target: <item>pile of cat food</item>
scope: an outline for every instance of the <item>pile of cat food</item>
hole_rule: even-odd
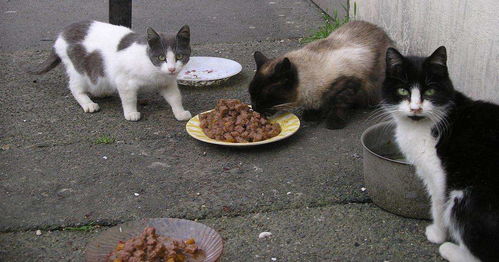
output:
[[[157,235],[154,227],[146,227],[140,236],[131,238],[125,242],[121,241],[118,243],[116,247],[109,255],[108,262],[137,262],[141,261],[156,262],[186,262],[190,261],[189,257],[193,257],[201,251],[197,246],[194,239],[189,239],[185,241],[175,240],[165,237]]]
[[[236,99],[222,99],[217,102],[215,109],[207,113],[199,114],[200,125],[206,135],[211,138],[216,140],[229,142],[240,143],[255,142],[265,140],[277,136],[281,131],[281,126],[277,123],[272,123],[259,113],[254,111],[247,105]]]

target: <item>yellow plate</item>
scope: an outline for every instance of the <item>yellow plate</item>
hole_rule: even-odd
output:
[[[288,113],[281,113],[273,116],[269,118],[270,121],[279,123],[281,127],[281,132],[276,136],[266,140],[256,142],[238,143],[226,142],[212,139],[205,135],[201,127],[200,128],[199,114],[195,116],[188,121],[186,125],[186,129],[189,135],[198,140],[209,143],[213,144],[231,146],[251,146],[265,144],[275,142],[286,138],[294,134],[299,129],[300,125],[300,121],[296,115],[292,113],[286,112]],[[210,110],[203,113],[206,113],[213,110]]]

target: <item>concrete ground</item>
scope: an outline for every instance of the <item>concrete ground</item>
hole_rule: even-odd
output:
[[[253,148],[236,149],[205,144],[189,137],[185,131],[185,123],[176,121],[165,101],[154,92],[140,95],[140,109],[144,118],[139,122],[125,122],[118,97],[97,99],[102,111],[92,114],[83,113],[66,87],[66,80],[61,67],[43,76],[25,75],[20,68],[40,62],[46,57],[51,38],[63,24],[71,22],[74,17],[105,20],[107,11],[101,1],[68,1],[56,4],[51,1],[2,1],[1,34],[9,36],[0,39],[1,52],[0,97],[0,211],[0,261],[82,261],[86,244],[100,232],[119,223],[146,217],[172,217],[194,219],[213,227],[223,236],[225,243],[223,261],[440,261],[436,246],[429,243],[424,236],[425,221],[403,218],[387,213],[372,204],[367,191],[363,191],[362,154],[359,138],[362,131],[372,123],[366,120],[371,111],[357,111],[350,125],[344,129],[334,131],[304,123],[298,133],[283,141]],[[175,29],[185,23],[191,24],[194,55],[220,56],[239,61],[244,71],[223,86],[210,88],[182,88],[184,106],[194,114],[210,109],[218,98],[238,98],[248,102],[247,86],[253,74],[254,66],[252,54],[257,49],[272,57],[300,46],[298,39],[321,26],[321,12],[307,0],[243,1],[188,0],[184,1],[149,1],[143,4],[134,3],[134,29],[149,25],[174,24]],[[67,229],[83,225],[98,225],[87,232],[76,232]],[[96,140],[103,136],[113,137],[115,143],[97,145]],[[258,233],[269,230],[274,235],[269,239],[258,239]],[[176,11],[165,15],[159,14],[162,9]]]

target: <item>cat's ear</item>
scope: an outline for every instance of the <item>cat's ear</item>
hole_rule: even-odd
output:
[[[184,25],[179,31],[176,36],[176,38],[177,46],[180,47],[184,48],[188,48],[188,47],[190,43],[190,29],[188,25]]]
[[[148,27],[147,30],[147,38],[148,44],[151,49],[156,49],[161,48],[161,39],[159,35],[155,30],[150,27]]]
[[[431,64],[434,64],[444,66],[446,67],[447,59],[447,54],[445,46],[441,46],[435,50],[430,57],[427,58],[426,61]]]
[[[440,46],[442,47],[437,48],[429,57],[425,59],[424,64],[427,71],[432,74],[436,76],[440,76],[444,77],[448,76],[448,71],[446,63],[447,63],[447,56],[446,49],[444,46]]]
[[[177,34],[177,38],[183,39],[189,41],[190,39],[190,27],[188,25],[184,25],[179,31]]]
[[[404,57],[395,49],[391,47],[387,49],[386,54],[386,73],[389,75],[396,75],[401,72],[404,59]]]
[[[291,63],[290,61],[286,56],[282,61],[276,64],[274,69],[274,73],[280,75],[287,75],[291,70]]]
[[[257,70],[264,64],[269,60],[264,54],[258,51],[255,51],[253,57],[254,55],[255,63],[256,61]]]

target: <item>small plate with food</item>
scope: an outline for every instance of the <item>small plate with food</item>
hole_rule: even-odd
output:
[[[189,120],[186,126],[187,132],[194,138],[201,141],[213,144],[241,147],[242,146],[251,146],[265,144],[275,142],[286,138],[297,132],[300,126],[300,122],[297,116],[292,113],[279,113],[268,118],[252,110],[250,106],[236,99],[220,99],[217,103],[215,109],[199,114]]]
[[[242,66],[237,62],[229,59],[217,57],[205,57],[195,56],[190,58],[189,62],[185,66],[179,73],[177,77],[177,81],[179,85],[196,86],[200,87],[219,84],[227,80],[231,77],[241,72]]]
[[[215,262],[219,260],[223,250],[223,242],[221,236],[213,229],[203,224],[188,220],[171,218],[153,218],[125,223],[111,228],[103,232],[88,244],[86,250],[86,262],[106,262],[149,261],[182,262]]]

